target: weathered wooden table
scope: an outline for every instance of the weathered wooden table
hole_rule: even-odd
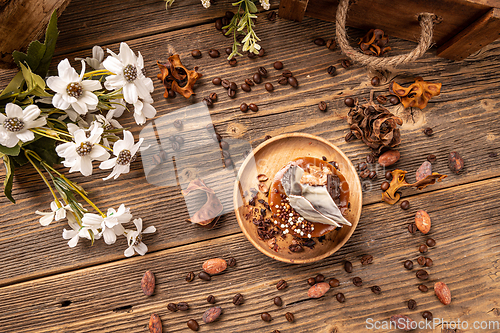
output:
[[[147,184],[140,161],[133,164],[131,172],[112,182],[101,181],[108,171],[97,170],[88,179],[73,173],[70,177],[91,191],[91,198],[102,207],[116,207],[122,202],[148,225],[155,225],[158,231],[144,238],[151,251],[144,257],[123,258],[126,242],[122,237],[113,247],[97,241],[94,247],[84,240],[71,250],[61,236],[65,223],[54,223],[42,228],[34,211],[46,209],[52,199],[35,171],[27,169],[16,176],[14,189],[17,205],[11,205],[5,197],[0,197],[0,332],[146,332],[150,313],[158,313],[164,322],[164,332],[189,331],[185,322],[194,317],[200,324],[203,312],[210,307],[205,298],[213,293],[224,313],[218,322],[201,326],[200,331],[237,332],[370,332],[366,320],[385,321],[394,314],[405,314],[418,321],[425,310],[446,321],[466,321],[469,327],[456,332],[483,332],[471,326],[476,322],[500,322],[500,222],[500,156],[500,112],[500,42],[495,42],[464,61],[454,62],[435,57],[435,50],[429,51],[424,58],[392,74],[400,82],[409,82],[408,77],[417,76],[443,84],[441,95],[433,99],[424,111],[392,109],[406,121],[402,127],[401,159],[396,166],[413,174],[430,153],[438,156],[433,170],[448,175],[446,180],[422,191],[405,190],[403,196],[412,203],[408,211],[381,202],[379,187],[384,178],[381,173],[364,194],[362,216],[354,235],[339,252],[315,264],[293,265],[274,261],[258,252],[243,236],[232,212],[225,214],[214,229],[208,230],[184,222],[188,214],[179,186],[163,187]],[[72,1],[60,19],[60,36],[53,68],[60,59],[89,56],[93,44],[118,50],[118,42],[124,41],[144,55],[147,73],[155,81],[154,104],[160,116],[198,101],[216,91],[220,98],[210,112],[216,130],[223,136],[246,140],[255,148],[266,136],[294,132],[312,133],[329,140],[341,148],[355,164],[364,160],[369,151],[360,141],[345,143],[344,138],[347,130],[345,96],[368,98],[370,91],[387,92],[387,83],[375,88],[370,85],[365,69],[354,66],[346,70],[338,66],[343,55],[312,43],[316,37],[329,38],[334,36],[334,24],[311,19],[298,23],[281,20],[270,22],[260,13],[257,28],[267,55],[258,59],[239,58],[237,67],[230,67],[223,57],[212,59],[206,53],[211,47],[223,51],[231,42],[214,29],[213,21],[231,7],[228,2],[219,1],[206,11],[197,0],[178,0],[168,13],[163,1]],[[164,100],[161,83],[155,77],[157,72],[156,59],[165,59],[170,48],[179,53],[188,69],[198,65],[203,77],[197,84],[195,97]],[[406,230],[418,209],[424,209],[431,215],[433,226],[429,235],[438,242],[426,255],[434,260],[426,294],[416,288],[420,281],[415,278],[417,247],[427,239],[421,233],[411,234]],[[229,99],[222,88],[211,84],[212,77],[219,76],[240,83],[255,72],[258,65],[267,67],[276,90],[269,94],[261,84],[248,93],[240,90],[236,99]],[[183,279],[188,271],[200,272],[203,261],[212,257],[235,258],[238,265],[208,282],[196,279],[190,284]],[[307,279],[319,273],[339,279],[342,284],[320,299],[307,299]],[[279,73],[271,67],[277,59],[300,80],[298,89],[276,84]],[[454,295],[451,305],[443,306],[432,293],[434,281],[446,282]],[[157,283],[154,297],[143,296],[139,281],[147,269],[156,273]],[[450,151],[458,151],[465,158],[466,170],[457,176],[448,169],[447,156]],[[167,303],[189,302],[190,311],[173,313],[167,310]],[[392,39],[394,54],[412,49],[414,43]],[[259,112],[241,113],[238,108],[243,101],[258,103]],[[123,122],[137,137],[140,128],[128,114]],[[15,72],[0,71],[0,87],[4,87]],[[232,297],[240,292],[246,300],[242,306],[232,305]],[[354,263],[354,273],[347,274],[341,265],[346,259]],[[362,266],[359,260],[365,254],[374,255],[372,265]],[[275,286],[279,279],[288,280],[289,288],[279,292]],[[407,258],[416,261],[414,271],[407,271],[402,265]],[[201,49],[204,56],[197,61],[190,56],[190,50]],[[269,324],[261,320],[259,314],[268,311],[274,318]],[[418,332],[446,332],[441,324]],[[336,76],[327,75],[326,68],[334,63],[338,68]],[[285,304],[279,309],[271,300],[279,294]],[[329,104],[326,114],[318,110],[318,103],[324,100]],[[363,287],[355,287],[351,281],[356,275],[363,279]],[[334,298],[337,292],[345,293],[346,301],[341,304]],[[408,310],[406,301],[416,299],[417,310]],[[434,135],[428,138],[422,131],[426,127],[433,127]],[[380,286],[383,292],[376,296],[369,288],[374,285]],[[293,312],[295,323],[286,322],[285,312]],[[363,32],[350,29],[352,38],[363,36]],[[500,332],[498,327],[484,332]]]

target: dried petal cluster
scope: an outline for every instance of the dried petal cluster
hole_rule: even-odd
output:
[[[161,73],[157,75],[157,78],[162,81],[165,88],[164,98],[167,98],[171,96],[175,96],[175,93],[169,93],[170,91],[178,93],[187,98],[194,94],[193,87],[197,80],[202,77],[202,74],[197,72],[197,67],[195,67],[193,71],[189,71],[181,62],[178,54],[174,54],[168,58],[168,62],[166,64],[162,64],[157,60],[157,64],[160,69]]]
[[[431,98],[440,94],[442,83],[432,83],[424,81],[421,77],[416,77],[415,83],[411,84],[408,88],[404,88],[395,82],[391,82],[389,86],[389,90],[391,94],[397,95],[401,100],[401,102],[405,108],[412,107],[417,107],[420,109],[424,109]]]
[[[398,127],[403,124],[402,119],[396,116],[383,106],[375,104],[371,98],[367,104],[363,105],[356,104],[348,113],[348,122],[351,126],[351,132],[347,134],[346,141],[350,141],[354,136],[359,139],[362,139],[364,143],[374,150],[375,154],[380,154],[383,148],[392,148],[400,144],[401,140],[400,131]]]
[[[372,29],[362,38],[360,38],[359,45],[362,52],[367,55],[381,56],[391,50],[391,47],[386,46],[389,40],[388,36],[384,34],[384,31],[380,29]]]
[[[446,175],[442,175],[438,173],[433,173],[422,179],[412,184],[407,183],[405,179],[406,171],[397,169],[391,172],[393,178],[391,181],[390,186],[382,195],[382,200],[390,204],[395,204],[400,198],[400,194],[396,192],[403,187],[415,187],[420,190],[428,186],[433,184],[437,181],[441,181],[447,177]]]

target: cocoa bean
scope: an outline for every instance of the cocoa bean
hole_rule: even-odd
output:
[[[426,211],[422,210],[418,210],[415,216],[415,223],[417,227],[423,234],[427,234],[430,230],[431,226],[431,221],[430,217]]]
[[[449,305],[451,302],[451,294],[450,290],[446,284],[442,282],[436,282],[434,286],[434,290],[435,294],[441,303],[445,305]]]
[[[149,324],[149,329],[150,333],[162,333],[162,325],[160,317],[156,314],[151,314]]]
[[[416,181],[419,181],[432,174],[432,165],[429,161],[425,161],[418,169],[416,172]]]
[[[329,283],[324,282],[320,282],[312,286],[308,291],[308,297],[313,298],[319,298],[325,295],[326,293],[330,288],[330,287]]]
[[[458,152],[451,152],[448,159],[449,161],[449,169],[457,174],[464,168],[464,161],[463,159]]]
[[[205,311],[202,318],[205,323],[211,323],[218,319],[222,312],[222,311],[221,307],[213,307]]]
[[[150,271],[149,270],[145,272],[141,281],[141,287],[143,292],[146,296],[150,296],[153,295],[155,287],[155,278],[154,274]]]
[[[394,164],[400,159],[400,155],[399,151],[395,150],[389,150],[381,155],[378,160],[379,164],[386,167]]]
[[[207,260],[203,263],[202,267],[205,272],[211,275],[214,275],[220,273],[226,269],[227,268],[227,264],[225,260],[220,258],[215,258]]]

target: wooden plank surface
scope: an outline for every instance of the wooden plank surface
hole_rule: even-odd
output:
[[[431,311],[436,319],[477,321],[486,320],[500,321],[497,313],[500,282],[498,271],[500,216],[498,197],[500,193],[500,179],[496,178],[412,197],[413,207],[406,212],[379,202],[364,209],[361,221],[351,239],[338,253],[318,263],[303,265],[293,265],[274,261],[256,251],[241,233],[129,259],[17,284],[0,289],[0,320],[8,331],[39,332],[144,332],[151,312],[158,313],[162,318],[166,332],[187,331],[186,322],[193,317],[200,323],[203,312],[211,306],[205,300],[212,293],[224,312],[219,321],[201,327],[201,332],[271,332],[274,328],[284,332],[364,332],[366,319],[387,320],[393,314],[406,314],[416,321],[422,320],[420,313],[426,310]],[[235,258],[238,264],[206,282],[197,278],[190,284],[183,279],[188,271],[199,272],[204,261],[212,257]],[[434,265],[426,269],[431,276],[423,283],[432,288],[425,294],[416,289],[421,282],[416,278],[418,246],[430,237],[434,238],[438,244],[425,255],[433,259]],[[334,277],[340,280],[340,287],[332,289],[321,299],[308,299],[306,279],[319,273],[324,274],[327,279]],[[417,209],[425,209],[431,216],[433,225],[428,235],[407,233],[407,223],[411,222]],[[141,293],[140,281],[145,270],[152,270],[156,276],[157,284],[154,296],[148,298]],[[436,281],[446,282],[452,293],[452,304],[444,307],[433,294],[432,287]],[[167,303],[189,302],[190,311],[171,313],[166,309]],[[242,293],[246,302],[241,306],[234,306],[231,301],[235,293]],[[268,311],[275,319],[269,324],[259,320],[260,312]],[[366,254],[374,255],[372,265],[362,266],[359,259]],[[355,267],[350,275],[342,269],[343,260],[350,260]],[[275,286],[279,279],[288,280],[289,288],[279,292]],[[416,261],[413,271],[405,270],[402,263],[408,259]],[[416,310],[408,310],[405,303],[410,299],[416,299],[418,306]],[[363,279],[363,287],[355,287],[350,280],[357,275]],[[282,297],[285,306],[277,308],[271,300],[278,295]],[[283,316],[287,312],[295,313],[296,323],[288,323]],[[346,302],[340,305],[334,297],[337,292],[345,293]],[[376,295],[369,290],[372,285],[381,286],[382,294]],[[439,328],[418,332],[440,332]]]
[[[157,72],[155,61],[165,56],[169,45],[174,45],[189,69],[197,64],[204,75],[196,88],[197,96],[187,101],[179,97],[164,101],[159,81],[155,80],[155,106],[160,116],[199,101],[213,91],[219,94],[219,100],[210,111],[216,129],[222,136],[243,139],[255,146],[264,140],[264,136],[292,132],[305,132],[321,136],[337,145],[356,163],[363,160],[369,151],[361,142],[345,143],[343,138],[348,128],[345,119],[348,109],[342,104],[345,96],[367,98],[371,89],[365,70],[356,66],[344,71],[339,65],[338,74],[332,78],[325,71],[330,64],[337,64],[342,57],[337,50],[333,52],[313,44],[312,40],[319,36],[327,38],[333,35],[333,24],[307,18],[302,24],[280,20],[274,23],[261,18],[263,45],[267,52],[265,57],[257,59],[241,58],[238,67],[230,67],[223,58],[213,59],[206,55],[208,48],[215,47],[222,51],[228,44],[228,40],[216,32],[211,24],[147,37],[130,42],[132,48],[144,54],[148,75],[154,77]],[[428,187],[427,191],[494,177],[500,174],[498,159],[489,157],[490,152],[499,152],[497,114],[499,91],[494,88],[498,81],[497,73],[500,65],[494,60],[499,51],[498,44],[494,44],[475,59],[458,63],[437,59],[430,53],[411,67],[401,70],[398,79],[405,80],[409,74],[417,72],[428,80],[442,82],[444,87],[441,95],[430,102],[428,108],[422,112],[413,109],[414,124],[410,113],[400,114],[409,120],[402,129],[401,161],[395,166],[414,172],[430,152],[439,158],[434,170],[450,176],[445,181],[433,187]],[[1,209],[0,248],[9,250],[5,256],[0,285],[4,285],[123,258],[124,240],[111,247],[99,242],[92,247],[83,242],[75,249],[70,249],[60,237],[64,224],[54,224],[42,229],[33,211],[47,209],[51,199],[36,173],[28,169],[16,177],[14,194],[19,200],[18,205],[11,205],[4,197],[0,198]],[[143,218],[146,225],[156,225],[159,234],[147,236],[146,241],[154,251],[239,232],[233,213],[226,214],[215,229],[208,232],[183,222],[188,216],[185,204],[178,187],[161,188],[146,184],[139,161],[132,166],[132,172],[113,182],[103,183],[101,179],[108,173],[96,169],[94,176],[87,178],[74,174],[70,177],[91,191],[91,198],[102,207],[116,207],[121,203],[126,204],[136,216]],[[270,67],[275,60],[282,60],[286,68],[294,72],[300,85],[297,90],[275,84],[275,93],[267,93],[262,85],[255,86],[251,93],[238,92],[238,98],[231,100],[224,93],[222,88],[213,86],[209,81],[218,75],[240,83],[255,72],[258,66],[265,65],[270,73],[269,81],[275,83],[280,73]],[[450,174],[446,163],[447,153],[457,149],[466,159],[466,171],[460,175]],[[383,170],[378,170],[379,176],[364,194],[364,204],[379,202]],[[236,110],[241,102],[257,102],[260,112],[243,114]],[[393,43],[397,51],[412,48],[412,43],[398,40]],[[192,48],[200,48],[204,53],[203,58],[195,60],[188,55]],[[137,134],[140,129],[129,116],[123,123]],[[325,99],[330,107],[325,114],[318,110],[317,102]],[[427,138],[421,130],[428,126],[434,127],[435,135]],[[88,50],[68,55],[70,59],[88,55]],[[197,36],[189,46],[185,44],[186,37]],[[281,39],[272,38],[275,31],[283,31]],[[42,240],[44,249],[42,266],[39,249]],[[386,91],[388,85],[384,84],[375,91]],[[467,132],[459,130],[459,126],[467,126]],[[117,50],[118,46],[112,43],[111,48]],[[408,189],[407,194],[417,193]]]

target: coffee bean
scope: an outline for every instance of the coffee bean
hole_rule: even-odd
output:
[[[263,81],[262,80],[261,74],[257,73],[256,72],[253,76],[253,81],[257,84],[259,84]]]
[[[376,97],[376,99],[378,103],[383,105],[384,104],[387,102],[387,98],[383,95],[380,95]]]
[[[374,86],[379,86],[380,84],[380,80],[379,78],[375,76],[375,78],[374,76],[371,80],[371,85]]]
[[[426,240],[426,245],[430,247],[434,247],[436,245],[436,241],[434,239],[430,238]]]
[[[189,306],[188,303],[184,302],[181,302],[177,304],[177,306],[178,310],[182,311],[186,311],[189,310]]]
[[[265,55],[265,51],[264,48],[261,48],[259,51],[258,55],[259,57],[263,57]]]
[[[233,57],[234,58],[231,58],[228,62],[228,64],[232,67],[238,66],[237,65],[237,59]]]
[[[168,93],[168,97],[171,98],[175,98],[176,96],[176,95],[175,91],[171,90],[169,90]]]
[[[320,274],[318,274],[315,278],[315,282],[317,283],[324,282],[325,279],[324,275]]]
[[[338,287],[340,285],[340,281],[337,279],[333,278],[329,280],[329,283],[330,287],[335,288],[333,287]]]
[[[229,87],[229,89],[236,91],[238,88],[236,83],[234,82],[230,82]]]
[[[232,53],[232,48],[231,47],[227,47],[225,50],[225,52],[228,56],[229,55]]]
[[[210,49],[209,52],[209,56],[212,58],[216,58],[220,56],[220,55],[219,51],[214,49]]]
[[[250,92],[251,91],[251,87],[245,83],[240,86],[242,90],[246,92]]]
[[[181,145],[184,144],[184,140],[182,136],[175,136],[175,141]]]
[[[353,284],[358,287],[361,287],[362,285],[362,279],[359,277],[354,277],[352,280]]]
[[[408,200],[404,200],[402,201],[401,201],[400,205],[401,209],[406,210],[408,210],[410,206],[410,204]]]
[[[376,178],[377,174],[375,171],[372,171],[370,172],[368,177],[371,179],[372,179]]]
[[[229,144],[225,141],[221,141],[219,144],[221,149],[226,150],[230,149],[229,148]]]
[[[397,96],[392,96],[389,98],[389,102],[393,105],[395,105],[399,104],[400,100]]]
[[[336,72],[336,67],[332,65],[327,68],[327,73],[333,76]]]
[[[282,76],[288,78],[288,77],[292,77],[293,75],[293,73],[289,70],[285,70],[282,72]]]
[[[167,305],[167,309],[170,311],[174,312],[178,311],[177,305],[174,303],[170,303]]]
[[[273,66],[276,70],[280,70],[284,68],[282,67],[284,67],[282,62],[280,61],[276,61],[273,65]]]
[[[296,87],[298,86],[298,82],[296,78],[292,76],[293,77],[289,77],[288,80],[288,82],[291,86],[295,88]]]
[[[370,174],[370,170],[368,169],[363,170],[360,174],[360,177],[364,179],[367,178],[368,178],[369,174]]]
[[[344,102],[346,106],[350,107],[354,107],[355,103],[354,99],[350,97],[346,97],[348,98],[345,98]]]
[[[429,273],[428,275],[427,271],[423,270],[418,270],[416,273],[416,277],[421,280],[427,280],[429,277]]]
[[[213,103],[214,102],[216,101],[218,96],[217,95],[215,92],[214,92],[209,95],[210,101],[211,99]]]
[[[247,54],[248,58],[253,59],[257,57],[257,55],[252,52],[248,52]]]
[[[269,135],[267,135],[264,137],[264,141],[268,140],[273,137]]]
[[[353,266],[351,262],[349,261],[345,261],[344,266],[344,268],[347,273],[351,273],[353,270]]]
[[[282,299],[280,299],[282,298],[278,296],[274,298],[273,301],[276,306],[281,307],[283,303]]]
[[[273,333],[282,333],[278,330],[276,329],[271,332]]]
[[[360,260],[362,265],[368,265],[372,263],[373,261],[373,256],[371,255],[364,255]]]
[[[227,38],[231,37],[230,36],[230,35],[227,34],[229,30],[230,29],[226,29],[224,27],[221,31],[223,35]],[[225,21],[224,23],[225,17],[223,20],[223,24],[225,23]],[[226,25],[230,23],[226,21],[227,23]]]
[[[288,285],[286,281],[282,279],[281,281],[280,279],[276,285],[276,287],[278,290],[282,290],[288,287]]]
[[[285,315],[286,320],[289,322],[294,322],[294,315],[292,313],[288,312]]]
[[[432,163],[436,162],[436,158],[437,159],[435,155],[431,154],[427,157],[427,160],[431,163]]]
[[[231,11],[226,11],[225,13],[225,17],[230,20],[234,17],[234,13]]]
[[[256,104],[252,103],[248,105],[249,109],[254,112],[257,112],[258,110],[258,106]]]
[[[331,38],[326,41],[326,47],[331,50],[335,49],[336,45],[336,43],[334,39]]]
[[[187,323],[187,325],[190,329],[194,331],[198,331],[199,329],[199,325],[197,321],[193,319],[190,319]]]
[[[228,89],[228,95],[230,98],[234,98],[236,95],[236,91],[231,89]]]
[[[197,50],[193,50],[191,53],[192,57],[197,58],[201,58],[202,54],[200,50],[196,49]]]
[[[424,253],[426,253],[428,251],[428,247],[424,244],[423,244],[419,246],[419,252]]]
[[[423,132],[424,132],[424,134],[428,136],[432,136],[433,134],[433,129],[429,127],[425,128]]]
[[[275,11],[270,11],[267,15],[267,19],[270,21],[274,21],[276,20],[276,16],[277,16]]]
[[[230,84],[229,80],[225,79],[224,78],[221,82],[222,86],[226,89],[228,89],[230,85]]]
[[[389,189],[390,185],[389,182],[385,181],[383,182],[382,182],[381,186],[381,190],[383,191],[387,191],[385,190]]]
[[[238,306],[244,303],[244,299],[242,295],[239,293],[234,296],[232,301],[234,305],[238,305]]]
[[[215,133],[213,134],[212,135],[212,139],[217,142],[220,142],[222,139],[223,138],[219,135],[221,134]]]
[[[258,73],[263,77],[267,77],[268,75],[267,69],[264,67],[259,67],[258,69]]]
[[[314,40],[314,43],[319,46],[324,46],[325,44],[325,43],[324,39],[320,38],[318,38]]]
[[[426,258],[425,262],[425,266],[429,267],[433,266],[433,262],[432,259],[428,258]]]
[[[350,67],[351,66],[351,62],[347,59],[343,59],[341,62],[341,66],[346,69]]]
[[[269,82],[265,84],[265,88],[268,92],[272,92],[274,90],[274,86],[270,83]]]
[[[227,264],[229,267],[233,267],[236,266],[236,262],[235,258],[231,257],[227,260]]]
[[[269,313],[265,312],[261,314],[261,319],[266,322],[270,322],[272,319],[271,315]]]
[[[288,78],[286,77],[281,77],[278,81],[279,84],[282,85],[287,85],[288,83]]]
[[[372,154],[370,154],[366,156],[366,160],[368,164],[369,163],[372,164],[376,162],[376,159],[374,155]]]
[[[325,112],[327,109],[327,103],[323,101],[321,101],[318,105],[319,110],[323,112]]]
[[[385,178],[390,181],[393,177],[392,176],[391,170],[390,172],[389,170],[385,172]]]
[[[410,260],[406,260],[404,263],[404,267],[408,270],[412,270],[413,266],[413,262]]]
[[[217,19],[215,22],[215,28],[220,31],[221,29],[222,31],[223,24],[221,19]]]
[[[209,295],[207,298],[207,302],[211,304],[215,304],[216,302],[215,297],[213,295]]]
[[[365,170],[367,168],[367,164],[364,162],[362,162],[358,164],[358,170],[361,171]]]
[[[371,286],[371,291],[376,294],[379,295],[377,294],[381,294],[381,288],[378,286],[373,286],[372,288]]]
[[[176,136],[175,135],[171,135],[168,137],[169,141],[173,142],[176,141]]]
[[[338,293],[337,295],[336,293],[336,298],[338,302],[342,303],[345,302],[345,297],[343,293]]]
[[[412,224],[408,224],[408,231],[412,234],[413,234],[418,230],[416,224],[414,223],[410,223]]]
[[[428,291],[428,287],[422,284],[418,286],[418,289],[422,292],[426,292]]]
[[[208,97],[204,97],[203,100],[204,103],[209,107],[213,105],[213,101]]]
[[[425,311],[422,313],[422,317],[427,320],[431,321],[433,320],[433,316],[431,312],[429,311]]]
[[[248,110],[248,105],[246,103],[242,103],[240,106],[240,111],[245,112],[249,111]]]
[[[231,167],[229,166],[233,165],[233,163],[232,159],[228,158],[227,157],[224,161],[224,163],[226,167]]]
[[[199,278],[205,281],[209,281],[211,280],[211,276],[207,273],[203,271],[198,274],[198,276]]]
[[[245,83],[250,86],[254,86],[254,82],[250,79],[246,78],[248,79],[245,79]]]
[[[219,77],[217,77],[213,79],[212,82],[214,85],[221,85],[222,79]]]
[[[175,120],[173,124],[175,126],[173,127],[180,128],[182,127],[182,120],[178,119],[176,120]]]
[[[194,272],[189,272],[188,274],[187,272],[186,278],[185,278],[187,282],[192,282],[194,280],[195,276]]]
[[[418,264],[422,266],[424,266],[426,261],[426,258],[422,256],[419,256],[417,259]]]
[[[224,158],[226,159],[230,158],[230,154],[227,150],[223,150],[222,153]]]
[[[212,123],[211,122],[206,125],[206,130],[211,133],[213,134],[212,132],[214,131],[214,127]]]
[[[413,310],[417,308],[417,304],[415,300],[411,299],[407,302],[408,309]]]

